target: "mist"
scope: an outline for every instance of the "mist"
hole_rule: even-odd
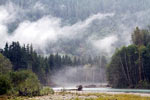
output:
[[[85,65],[83,66],[73,66],[75,67],[68,66],[64,67],[66,68],[61,69],[56,73],[53,75],[52,76],[51,81],[54,82],[55,85],[58,86],[64,86],[62,87],[71,86],[76,86],[81,85],[81,84],[85,86],[88,85],[100,85],[105,84],[107,83],[106,78],[105,68],[101,68],[97,66]]]
[[[62,26],[62,19],[57,17],[54,17],[50,15],[44,16],[39,19],[35,21],[25,20],[18,24],[18,26],[12,33],[8,33],[9,27],[8,28],[8,23],[11,23],[10,20],[12,21],[16,19],[17,15],[15,14],[18,12],[12,11],[10,13],[9,9],[6,8],[14,5],[10,3],[9,6],[1,6],[0,19],[1,31],[0,31],[2,39],[1,37],[2,42],[0,43],[1,47],[4,47],[4,44],[7,42],[11,43],[13,41],[18,41],[22,44],[32,44],[36,50],[38,50],[45,54],[49,52],[55,53],[56,52],[69,53],[63,50],[65,49],[60,46],[61,45],[67,45],[65,44],[65,40],[76,40],[80,39],[81,43],[80,41],[78,44],[82,43],[81,44],[89,43],[89,45],[97,47],[97,45],[92,45],[95,44],[97,40],[93,39],[95,38],[90,38],[94,36],[94,35],[90,34],[92,35],[87,37],[84,35],[87,35],[86,31],[92,26],[93,21],[97,21],[96,20],[100,21],[105,19],[108,17],[113,17],[114,15],[114,13],[105,13],[107,14],[98,13],[94,15],[88,16],[90,17],[82,21],[79,21],[72,25],[68,25]],[[107,47],[111,45],[110,41],[109,43],[108,41],[105,46],[108,45]],[[51,51],[47,50],[48,47],[50,46],[52,50]],[[54,43],[55,45],[55,47],[51,47]],[[85,41],[84,38],[85,38],[89,39]],[[81,47],[76,48],[79,49],[83,47]],[[94,44],[93,42],[94,40]]]
[[[146,1],[137,3],[134,7],[133,13],[127,12],[130,11],[130,7],[125,11],[126,3],[121,7],[122,4],[119,0],[117,1],[112,0],[113,5],[118,5],[114,8],[110,8],[110,11],[106,9],[109,4],[106,0],[105,2],[102,0],[94,1],[89,4],[89,9],[85,10],[90,12],[87,15],[87,12],[81,15],[80,13],[83,12],[84,6],[83,6],[80,11],[77,7],[75,13],[71,7],[72,12],[68,11],[68,7],[73,4],[69,0],[68,3],[70,5],[66,5],[68,1],[64,1],[60,3],[56,4],[56,6],[59,6],[57,12],[55,7],[50,9],[46,4],[57,3],[54,1],[50,1],[52,2],[46,0],[42,1],[32,1],[26,2],[24,1],[20,2],[16,0],[12,1],[5,1],[1,1],[0,12],[0,33],[1,41],[0,45],[2,49],[6,42],[18,41],[22,44],[32,44],[34,48],[42,54],[46,54],[59,52],[63,54],[68,53],[72,55],[78,55],[76,56],[83,55],[81,56],[89,55],[89,53],[93,53],[90,55],[99,55],[102,53],[111,56],[115,49],[116,48],[121,46],[130,44],[131,39],[130,35],[132,31],[136,26],[143,27],[148,24],[146,19],[150,11],[148,8],[145,8],[142,5],[139,9],[139,3],[144,3],[146,7],[150,4],[150,3]],[[77,4],[81,1],[76,1],[75,6],[78,7],[85,3],[85,4],[90,1],[81,2],[81,5]],[[104,8],[103,12],[95,3],[100,3],[101,7],[105,7]],[[78,14],[74,20],[72,13]],[[57,14],[59,12],[64,12],[67,11],[67,15],[61,13]],[[121,13],[120,10],[124,11],[125,13]],[[69,19],[65,17],[69,15]],[[125,42],[121,41],[124,38]],[[135,19],[140,19],[138,21]],[[95,11],[92,9],[95,8]],[[131,3],[131,5],[135,2]],[[106,5],[104,6],[104,2]]]
[[[6,42],[10,43],[13,41],[19,41],[20,45],[28,44],[32,44],[34,49],[39,53],[37,54],[45,55],[54,54],[58,53],[63,55],[65,54],[69,55],[83,58],[101,56],[105,56],[109,59],[112,55],[116,49],[124,45],[127,45],[131,43],[131,34],[136,26],[143,27],[147,27],[149,24],[148,20],[150,20],[150,0],[102,0],[27,0],[0,0],[0,48],[4,48]],[[100,66],[90,65],[90,68],[86,67],[89,66],[86,64],[82,66],[77,66],[71,67],[67,66],[63,69],[59,69],[57,73],[52,76],[52,79],[56,84],[65,86],[66,85],[85,84],[89,83],[90,84],[105,83],[107,79],[105,75],[106,74],[104,69],[100,68]]]

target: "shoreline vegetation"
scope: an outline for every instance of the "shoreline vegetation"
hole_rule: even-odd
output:
[[[132,42],[131,44],[127,46],[123,46],[122,48],[117,48],[111,59],[111,60],[107,67],[107,78],[110,85],[114,88],[131,88],[150,89],[150,62],[149,64],[150,58],[150,28],[148,29],[139,29],[137,26],[136,28],[132,34],[131,36]]]

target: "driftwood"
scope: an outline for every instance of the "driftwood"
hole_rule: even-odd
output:
[[[64,89],[66,88],[61,89],[62,92],[67,91],[82,91],[83,87],[84,86],[80,85],[75,88],[73,89]]]

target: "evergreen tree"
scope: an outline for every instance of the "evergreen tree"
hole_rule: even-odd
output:
[[[111,60],[110,64],[108,65],[107,72],[108,80],[110,84],[114,87],[124,88],[128,87],[141,88],[150,88],[150,67],[148,66],[150,66],[149,62],[150,58],[149,40],[147,37],[150,35],[149,30],[141,30],[137,27],[133,35],[132,33],[132,38],[133,44],[128,46],[129,47],[122,47],[122,48],[117,50],[112,57]],[[148,83],[149,85],[147,85]]]

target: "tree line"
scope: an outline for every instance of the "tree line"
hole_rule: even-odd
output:
[[[67,66],[78,65],[79,63],[78,59],[75,57],[73,61],[70,56],[64,55],[62,56],[57,53],[58,54],[50,54],[50,56],[46,57],[40,55],[33,49],[32,45],[27,45],[21,46],[19,42],[11,42],[13,43],[9,45],[7,42],[6,44],[4,48],[5,49],[1,49],[1,53],[7,58],[9,59],[12,64],[12,67],[13,71],[24,70],[26,69],[31,70],[38,76],[41,83],[45,84],[48,76],[50,73],[51,72],[61,68],[63,66]]]
[[[149,64],[150,58],[150,29],[139,29],[137,26],[136,28],[132,34],[131,36],[132,38],[132,44],[126,47],[127,46],[123,46],[122,48],[116,50],[111,59],[111,61],[108,66],[107,68],[107,72],[108,80],[109,84],[113,87],[122,88],[150,88],[150,62]]]
[[[66,54],[67,55],[57,53],[48,55],[48,56],[39,55],[33,48],[33,46],[28,44],[26,45],[21,46],[19,42],[13,42],[10,44],[6,43],[4,49],[1,49],[0,52],[2,55],[9,59],[12,64],[12,69],[13,71],[24,70],[30,70],[34,72],[38,77],[41,83],[45,85],[48,84],[50,84],[50,76],[55,73],[59,70],[67,66],[74,67],[83,66],[87,64],[100,66],[104,68],[107,62],[105,56],[100,57],[100,56],[93,57],[91,56],[87,57],[83,57],[69,56]]]

